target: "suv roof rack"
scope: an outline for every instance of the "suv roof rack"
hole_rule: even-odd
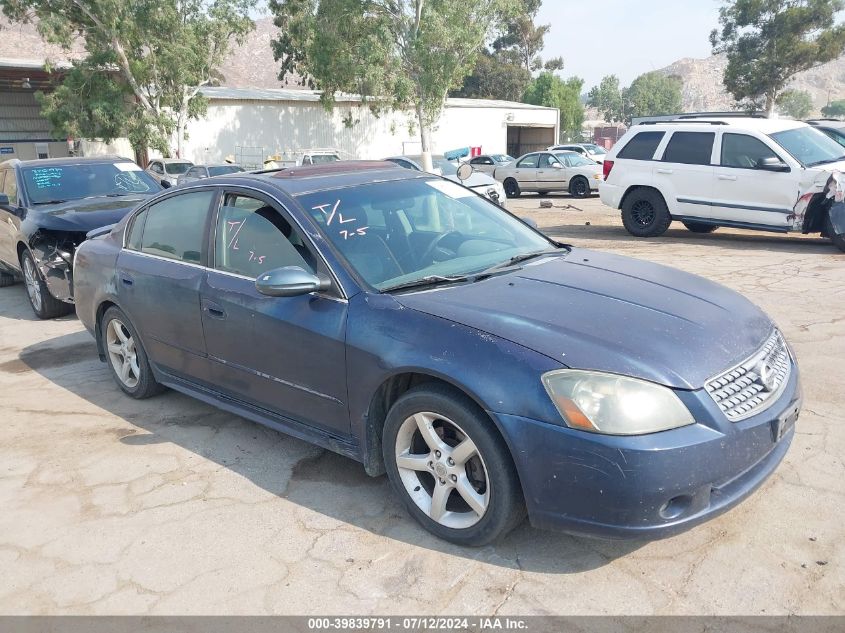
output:
[[[762,114],[758,113],[750,114],[744,112],[732,111],[715,111],[713,112],[677,113],[673,114],[636,117],[632,117],[632,125],[681,122],[694,122],[700,119],[721,119],[744,118],[769,118]]]
[[[723,121],[697,120],[693,119],[672,119],[670,120],[644,121],[637,123],[633,125],[651,125],[674,124],[691,124],[714,125],[727,125],[727,123]]]

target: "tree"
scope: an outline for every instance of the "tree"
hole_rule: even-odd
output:
[[[843,0],[730,0],[719,12],[720,29],[713,29],[710,38],[714,53],[727,53],[728,63],[723,80],[725,86],[738,102],[762,100],[767,115],[774,113],[777,98],[791,78],[796,74],[837,58],[845,52],[845,25],[834,25],[835,15],[845,7]]]
[[[376,111],[384,108],[403,109],[414,106],[421,139],[424,168],[431,170],[431,131],[443,108],[448,90],[461,84],[472,68],[493,24],[511,7],[511,0],[322,0],[270,0],[269,7],[282,34],[273,42],[274,57],[281,62],[280,79],[294,72],[310,78],[311,86],[322,90],[321,99],[324,107],[333,108],[336,91],[357,93]]]
[[[631,84],[623,93],[623,99],[625,106],[626,121],[630,123],[631,117],[662,115],[681,112],[682,106],[682,80],[676,76],[668,76],[656,71],[652,71],[639,76]]]
[[[464,78],[463,85],[459,89],[451,91],[450,96],[467,98],[492,99],[511,101],[521,101],[527,87],[532,79],[531,73],[520,65],[503,62],[495,55],[484,50],[478,57],[473,72]]]
[[[207,104],[198,91],[212,82],[233,41],[241,41],[254,26],[248,15],[256,0],[90,0],[0,0],[0,9],[10,20],[22,22],[36,21],[39,32],[46,41],[69,48],[78,37],[84,44],[88,56],[72,65],[56,92],[39,96],[43,110],[58,134],[99,138],[107,140],[126,135],[137,152],[152,147],[169,156],[171,152],[170,142],[176,130],[177,151],[181,153],[187,122],[205,112]]]
[[[528,71],[536,71],[543,68],[543,61],[539,54],[544,49],[544,39],[552,25],[536,25],[535,21],[543,0],[519,0],[519,9],[502,26],[501,33],[492,45],[493,50],[506,60],[520,65]]]
[[[783,113],[796,119],[805,119],[810,115],[814,108],[812,97],[808,92],[799,90],[785,90],[776,98],[776,103],[780,108]]]
[[[580,97],[584,82],[581,78],[572,77],[565,81],[552,72],[544,71],[536,79],[532,81],[525,93],[524,101],[531,104],[558,108],[560,112],[560,127],[561,135],[568,138],[580,137],[584,116],[584,110]]]
[[[624,121],[622,90],[621,91],[618,77],[614,75],[610,75],[604,77],[598,86],[594,86],[588,94],[588,104],[598,109],[606,121],[613,123]]]
[[[838,118],[845,117],[845,100],[836,100],[821,108],[822,115],[829,118]]]

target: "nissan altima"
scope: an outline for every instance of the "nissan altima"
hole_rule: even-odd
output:
[[[84,242],[76,251],[76,307],[118,387],[132,398],[147,398],[167,387],[360,461],[371,476],[386,474],[411,515],[433,534],[458,544],[481,546],[502,536],[527,516],[535,526],[610,538],[667,536],[713,517],[747,497],[772,473],[789,448],[800,407],[799,373],[791,349],[773,322],[756,306],[728,288],[667,267],[556,243],[472,190],[446,179],[382,162],[339,162],[263,173],[224,176],[167,191],[147,201],[111,229]]]

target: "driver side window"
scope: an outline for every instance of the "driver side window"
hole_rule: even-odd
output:
[[[550,168],[556,164],[560,164],[558,160],[554,156],[550,154],[543,154],[540,159],[539,168]]]
[[[774,158],[782,162],[779,156],[761,141],[753,137],[743,134],[725,133],[722,138],[721,165],[725,167],[756,169],[760,160],[768,158]]]
[[[270,270],[287,266],[298,266],[309,272],[316,272],[316,260],[298,232],[293,227],[289,220],[274,206],[255,198],[238,194],[227,194],[217,216],[215,239],[214,268],[221,271],[242,275],[253,279]]]
[[[517,165],[518,168],[526,169],[533,168],[537,168],[538,164],[538,155],[535,154],[527,156],[520,161]]]

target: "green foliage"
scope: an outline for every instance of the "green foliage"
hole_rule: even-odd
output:
[[[782,113],[797,119],[805,119],[811,114],[814,108],[812,97],[808,92],[799,90],[786,90],[777,97],[776,102]]]
[[[613,123],[623,121],[624,117],[623,106],[623,93],[620,87],[618,76],[610,75],[604,77],[598,86],[594,86],[588,93],[588,103],[590,106],[598,109],[606,121]]]
[[[321,100],[326,107],[333,107],[335,92],[359,93],[376,110],[384,108],[402,109],[412,106],[416,108],[424,152],[429,151],[431,125],[439,118],[448,90],[460,85],[472,68],[493,24],[513,8],[513,0],[311,0],[271,0],[268,5],[282,34],[273,42],[275,58],[281,61],[280,79],[294,73],[308,78],[310,85],[322,91]]]
[[[452,91],[449,96],[471,98],[507,100],[508,101],[520,101],[532,79],[531,73],[520,65],[500,61],[498,57],[484,50],[478,57],[474,70],[470,75],[466,76],[460,89]]]
[[[835,14],[845,8],[844,0],[729,0],[719,13],[720,28],[713,31],[710,39],[715,53],[727,53],[728,63],[723,80],[725,86],[738,102],[763,100],[766,113],[772,113],[778,96],[791,77],[798,73],[839,57],[845,49],[845,26],[835,24]]]
[[[682,108],[682,80],[676,76],[670,76],[654,71],[638,76],[623,93],[623,99],[625,106],[625,119],[629,122],[632,117],[660,115],[676,113],[680,112]]]
[[[584,82],[581,78],[572,77],[564,81],[552,72],[545,71],[532,81],[525,93],[524,102],[536,105],[559,108],[560,112],[560,128],[561,136],[569,139],[580,138],[584,116],[584,110],[580,97]]]
[[[845,100],[836,100],[821,108],[822,115],[829,118],[840,118],[845,117]]]
[[[225,58],[232,41],[241,41],[254,25],[248,14],[256,0],[89,0],[0,0],[0,10],[12,21],[26,22],[35,19],[40,33],[46,41],[69,49],[76,39],[82,40],[88,55],[73,65],[56,92],[39,97],[44,111],[59,135],[94,137],[107,140],[126,135],[136,149],[156,148],[169,156],[172,133],[177,130],[180,147],[187,121],[202,115],[208,105],[198,90],[218,78],[217,69]]]

